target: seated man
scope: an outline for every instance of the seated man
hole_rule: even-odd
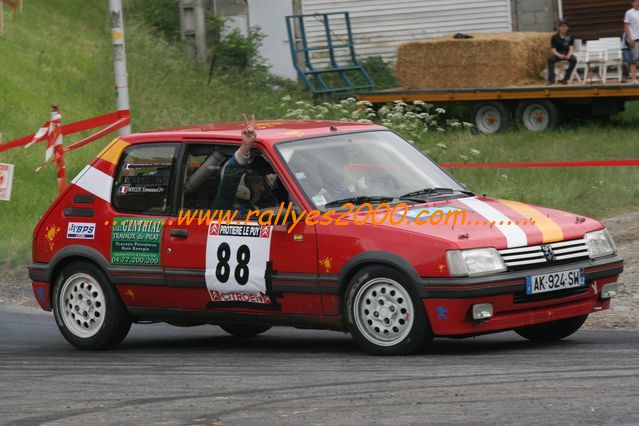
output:
[[[569,27],[567,21],[559,21],[558,33],[553,36],[551,40],[552,53],[548,60],[548,84],[555,84],[555,66],[557,62],[564,61],[569,61],[570,65],[564,77],[561,81],[562,84],[567,84],[577,64],[577,60],[574,55],[574,37],[568,33]]]

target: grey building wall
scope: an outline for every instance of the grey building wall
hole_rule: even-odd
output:
[[[512,15],[513,31],[554,31],[558,15],[558,11],[557,0],[511,0],[511,11]]]
[[[214,14],[219,17],[229,17],[246,14],[247,12],[247,5],[246,0],[206,0],[205,3],[209,12]]]

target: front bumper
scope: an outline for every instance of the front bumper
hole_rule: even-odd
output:
[[[512,329],[519,327],[583,315],[609,308],[610,299],[601,299],[600,292],[603,285],[617,281],[619,275],[623,270],[623,259],[617,255],[599,259],[579,262],[551,267],[502,273],[490,276],[470,278],[423,279],[419,288],[434,335],[473,335]],[[525,295],[525,276],[560,271],[574,268],[584,268],[586,276],[586,283],[585,287],[531,297]],[[493,306],[493,315],[490,319],[478,321],[472,319],[472,305],[490,302]]]

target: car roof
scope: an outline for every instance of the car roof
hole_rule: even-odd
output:
[[[321,120],[265,120],[256,122],[257,140],[265,144],[270,145],[282,141],[357,132],[376,130],[387,130],[384,126],[364,123]],[[166,141],[171,140],[175,141],[184,139],[203,140],[219,139],[240,141],[241,137],[241,131],[244,127],[244,122],[229,122],[231,123],[208,124],[195,125],[137,133],[121,137],[126,141],[131,143],[152,141],[156,139]]]

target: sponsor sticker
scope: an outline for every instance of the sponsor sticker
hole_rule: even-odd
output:
[[[437,320],[445,320],[449,319],[448,316],[448,308],[444,306],[436,306],[437,316]]]
[[[8,164],[0,163],[0,200],[6,201],[10,201],[12,188],[13,175],[14,169],[14,165]]]
[[[66,237],[69,239],[94,239],[95,235],[96,223],[69,222],[68,224]]]
[[[111,252],[111,264],[116,265],[142,265],[155,266],[160,265],[160,255],[162,232],[164,220],[157,218],[114,218],[114,222],[112,231]]]
[[[327,204],[327,202],[324,196],[322,195],[316,195],[312,197],[313,200],[317,206],[322,206]]]

